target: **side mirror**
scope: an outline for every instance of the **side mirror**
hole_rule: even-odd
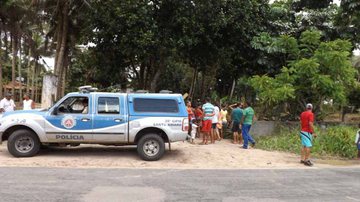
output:
[[[55,107],[52,114],[54,115],[58,115],[58,107]]]

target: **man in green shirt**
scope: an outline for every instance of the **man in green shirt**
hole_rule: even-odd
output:
[[[253,147],[255,146],[255,142],[249,132],[255,117],[255,114],[250,102],[248,101],[247,100],[244,104],[244,106],[243,115],[241,120],[242,128],[242,133],[244,144],[243,143],[243,148],[246,149],[248,148],[248,142],[250,141]]]

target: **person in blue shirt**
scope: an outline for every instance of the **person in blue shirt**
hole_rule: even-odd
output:
[[[235,144],[239,143],[242,144],[241,126],[240,124],[243,114],[242,108],[242,104],[240,103],[238,103],[230,106],[232,109],[231,117],[232,121],[233,142]]]

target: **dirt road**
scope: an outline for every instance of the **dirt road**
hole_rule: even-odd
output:
[[[161,160],[154,162],[147,162],[140,159],[137,154],[136,148],[132,146],[122,147],[91,145],[82,145],[78,147],[54,148],[41,150],[37,156],[29,158],[14,158],[8,153],[5,141],[0,147],[0,166],[33,167],[60,167],[83,168],[178,168],[187,168],[204,169],[221,168],[225,169],[252,168],[300,168],[305,167],[299,163],[299,158],[297,155],[279,152],[272,152],[255,149],[251,149],[245,150],[227,140],[225,140],[209,145],[193,145],[186,142],[182,142],[172,143],[172,151],[167,150],[164,156]],[[318,160],[315,167],[332,167],[332,165],[324,164],[328,162]],[[336,161],[331,164],[339,164]]]

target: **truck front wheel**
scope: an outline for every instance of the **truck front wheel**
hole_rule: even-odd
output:
[[[13,132],[8,139],[8,143],[7,144],[9,153],[13,155],[15,157],[31,157],[35,155],[39,152],[41,144],[36,134],[35,134],[31,131],[25,129],[21,129]]]
[[[155,161],[159,159],[164,155],[165,149],[165,145],[164,141],[159,135],[155,134],[147,134],[140,138],[138,142],[137,147],[137,151],[139,155],[143,160],[150,161]]]

